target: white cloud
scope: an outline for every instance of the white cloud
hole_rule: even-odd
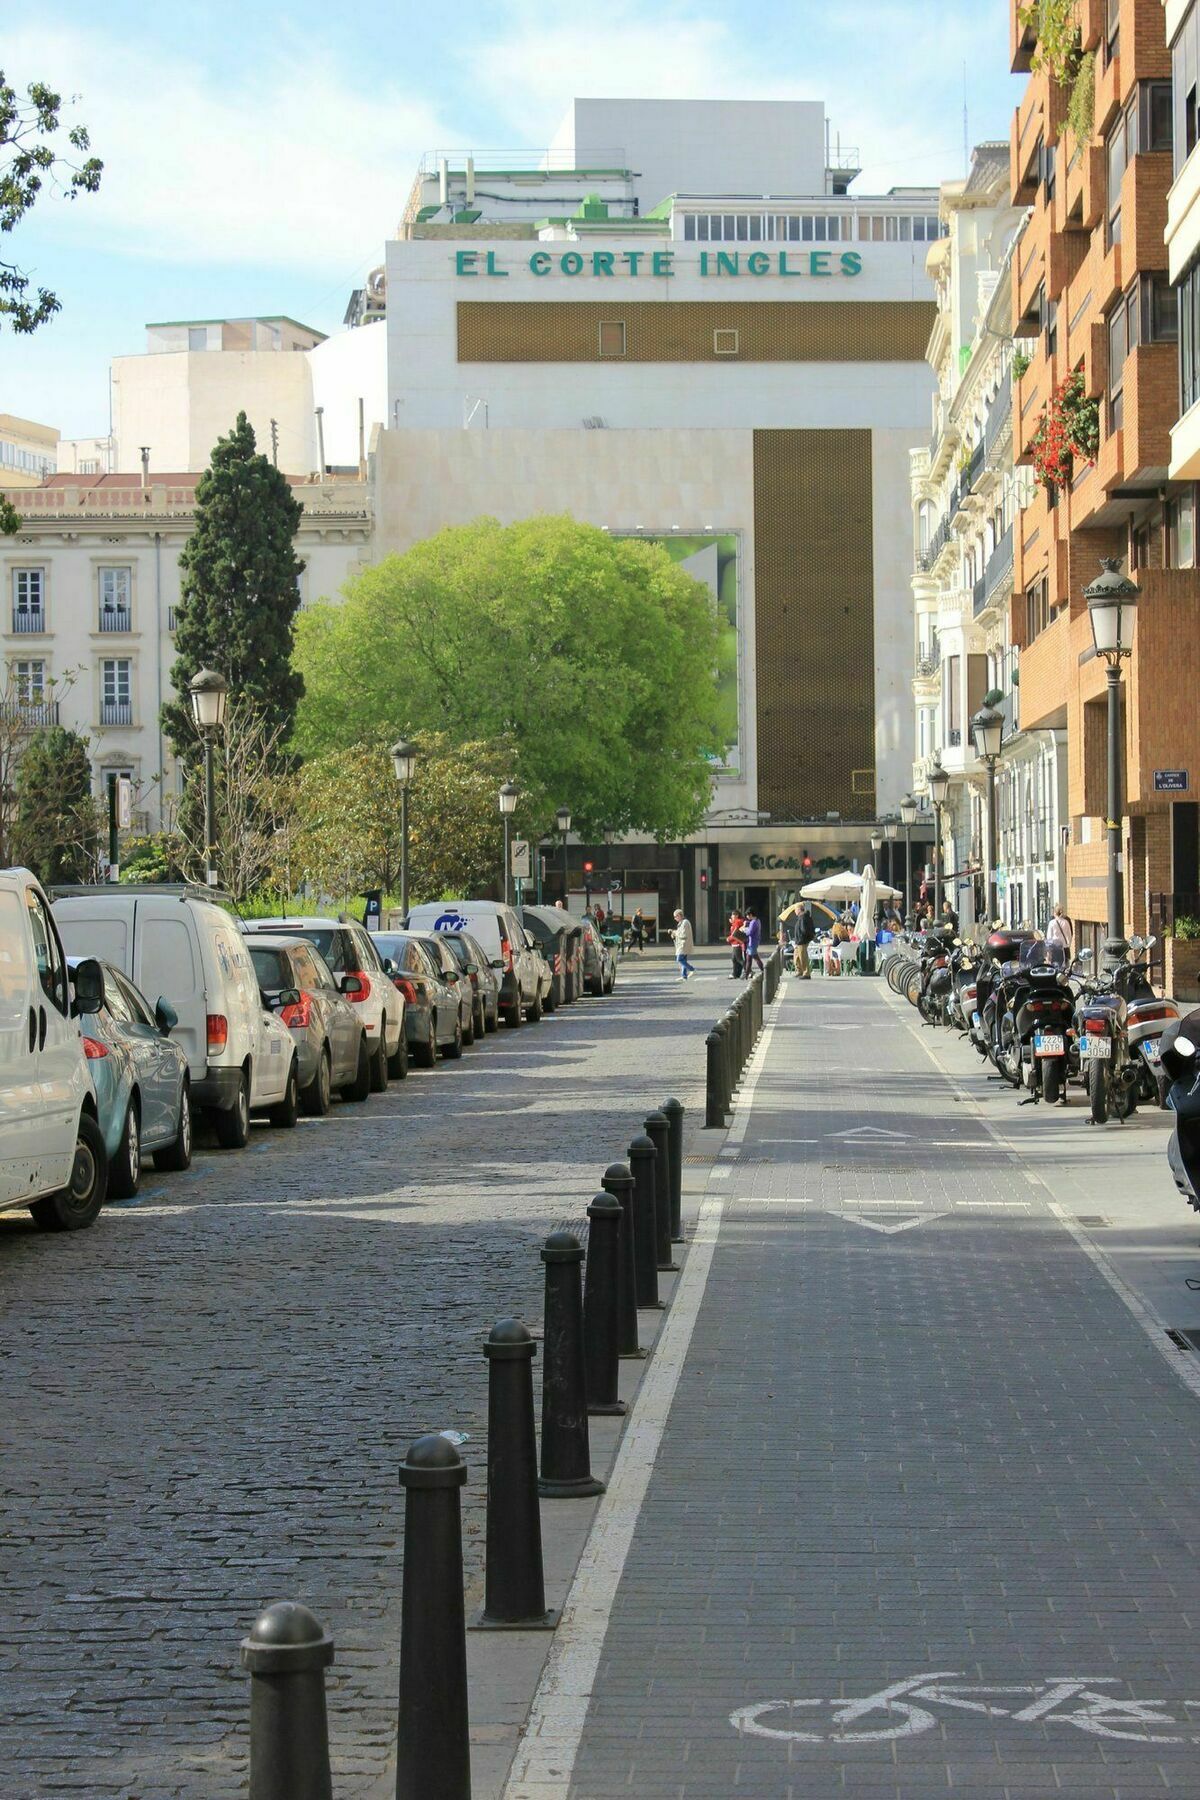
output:
[[[357,267],[379,254],[397,225],[420,153],[452,136],[428,102],[383,80],[368,89],[344,76],[306,40],[278,35],[265,54],[259,50],[232,79],[131,35],[120,41],[98,31],[40,26],[5,30],[5,58],[8,69],[50,69],[63,94],[79,96],[71,117],[85,120],[105,169],[100,193],[68,208],[39,207],[36,228],[46,239],[69,233],[71,244],[182,263],[250,263],[288,268]]]

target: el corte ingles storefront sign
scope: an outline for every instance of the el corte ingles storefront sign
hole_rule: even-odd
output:
[[[777,251],[700,251],[695,260],[689,256],[683,268],[705,278],[724,278],[773,276],[788,278],[856,277],[862,273],[862,256],[856,251],[815,250],[810,252],[792,249]],[[677,274],[673,250],[537,250],[525,258],[518,258],[513,266],[536,277],[599,278],[672,278]],[[455,250],[456,277],[508,278],[513,270],[496,250]]]
[[[797,881],[812,878],[811,868],[805,876],[803,868],[803,848],[790,849],[782,847],[774,849],[751,850],[736,846],[722,844],[720,852],[720,877],[722,882],[755,880],[762,881],[785,880],[792,876]]]

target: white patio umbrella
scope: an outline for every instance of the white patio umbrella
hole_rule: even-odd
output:
[[[879,889],[873,865],[867,863],[862,870],[859,903],[859,911],[852,936],[859,941],[875,941],[875,912]]]
[[[802,898],[846,902],[861,899],[864,876],[850,871],[841,871],[827,876],[801,887]],[[879,882],[872,871],[875,898],[897,899],[901,897],[898,890]]]

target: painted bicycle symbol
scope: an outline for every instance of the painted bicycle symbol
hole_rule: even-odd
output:
[[[1055,1676],[1038,1683],[996,1684],[962,1683],[960,1671],[935,1671],[908,1677],[858,1699],[812,1699],[770,1700],[739,1708],[730,1715],[730,1724],[741,1734],[789,1742],[850,1745],[914,1737],[936,1727],[937,1719],[931,1707],[944,1707],[990,1718],[1008,1718],[1017,1724],[1066,1724],[1094,1736],[1150,1744],[1200,1743],[1188,1720],[1174,1717],[1160,1700],[1127,1700],[1101,1691],[1119,1681],[1118,1677]],[[812,1714],[832,1708],[832,1717],[823,1728]],[[1200,1708],[1200,1702],[1184,1701],[1183,1708]],[[797,1714],[803,1715],[805,1724],[794,1722]]]

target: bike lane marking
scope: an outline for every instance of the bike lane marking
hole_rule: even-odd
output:
[[[1200,1369],[1193,1354],[1178,1350],[1167,1335],[1167,1325],[1154,1306],[1130,1287],[1087,1232],[1057,1200],[1045,1179],[1029,1167],[1017,1145],[986,1115],[975,1096],[942,1061],[928,1038],[920,1034],[902,1013],[901,1020],[912,1038],[921,1046],[958,1098],[969,1106],[983,1129],[1020,1169],[1030,1186],[1041,1196],[1050,1213],[1060,1223],[1118,1297],[1160,1355],[1195,1398],[1200,1399]],[[897,1010],[908,1003],[885,989],[883,997],[888,1006]]]
[[[599,1666],[608,1625],[641,1509],[655,1465],[704,1295],[726,1205],[724,1191],[706,1194],[665,1322],[629,1414],[618,1455],[573,1580],[503,1792],[503,1800],[562,1800],[570,1783]],[[725,1146],[743,1144],[756,1090],[790,983],[784,978],[765,1016],[764,1028],[749,1062],[747,1077],[737,1095]],[[732,1171],[710,1170],[709,1180]]]

